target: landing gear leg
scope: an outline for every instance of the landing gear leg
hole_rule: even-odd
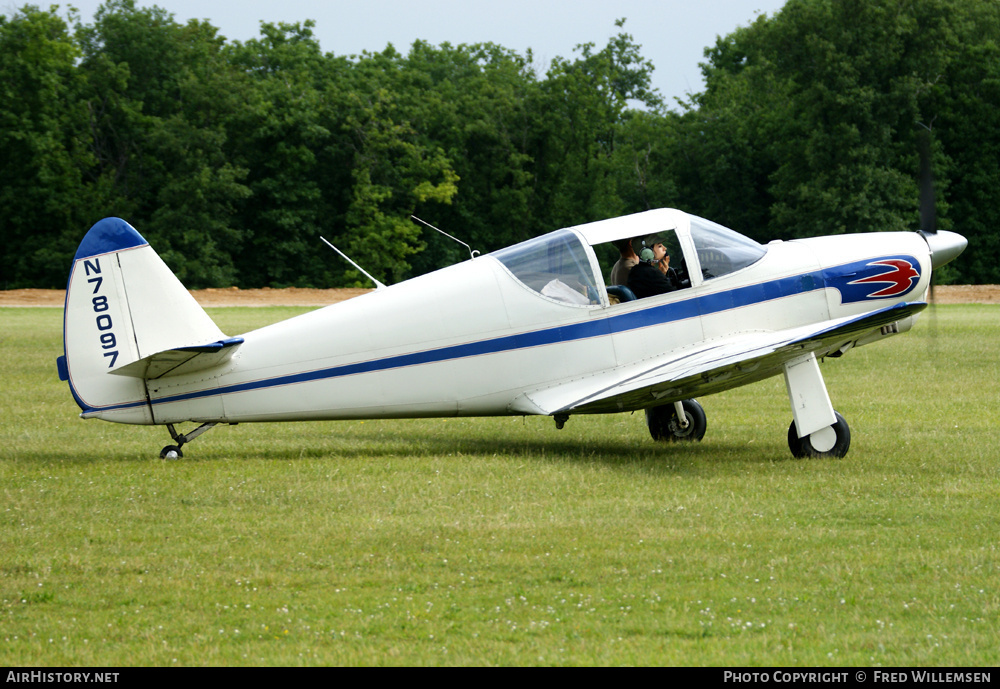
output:
[[[217,423],[205,423],[195,429],[187,434],[178,434],[172,424],[165,424],[172,438],[178,444],[165,446],[160,452],[160,459],[179,459],[183,457],[183,453],[181,447],[203,433],[217,425]]]
[[[850,430],[844,418],[833,409],[815,354],[811,353],[787,363],[784,368],[785,380],[794,419],[787,434],[789,447],[794,457],[844,457],[850,447]]]

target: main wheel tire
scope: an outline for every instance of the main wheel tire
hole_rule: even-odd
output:
[[[173,445],[167,445],[160,452],[160,459],[178,459],[183,458],[183,454],[179,446]]]
[[[832,457],[841,458],[845,456],[850,448],[851,436],[849,427],[845,419],[840,413],[835,411],[836,422],[830,428],[836,433],[836,440],[830,449],[822,451],[816,449],[808,436],[799,439],[794,420],[790,426],[788,432],[788,444],[793,456],[797,458],[813,458]]]
[[[689,399],[682,402],[687,423],[686,427],[681,422],[673,404],[645,409],[647,426],[653,439],[657,441],[701,441],[707,429],[707,417],[702,407],[695,399]]]

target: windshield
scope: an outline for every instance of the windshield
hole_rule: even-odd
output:
[[[575,233],[568,230],[560,230],[489,254],[498,260],[520,281],[535,291],[549,298],[569,304],[585,305],[600,304],[600,298],[590,260],[585,248]]]
[[[754,263],[764,256],[766,249],[758,243],[736,232],[716,223],[694,216],[690,216],[691,235],[697,251],[704,279],[716,278],[742,269]]]

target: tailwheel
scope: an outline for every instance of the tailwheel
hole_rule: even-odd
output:
[[[705,413],[701,405],[695,399],[688,399],[673,404],[645,409],[647,425],[653,439],[657,441],[700,441],[704,437],[707,427],[707,421]]]
[[[213,422],[211,423],[205,423],[186,434],[179,434],[175,429],[173,424],[165,424],[172,439],[178,444],[165,446],[160,452],[160,459],[178,459],[183,458],[182,446],[218,424]]]
[[[790,426],[788,432],[788,445],[794,457],[799,458],[814,458],[831,457],[842,458],[847,454],[851,441],[850,429],[845,419],[840,413],[835,411],[836,422],[832,425],[821,429],[803,438],[799,438],[794,420]]]

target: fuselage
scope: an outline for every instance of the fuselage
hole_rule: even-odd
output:
[[[611,303],[591,244],[606,239],[615,228],[590,225],[561,231],[560,243],[577,242],[576,254],[585,273],[598,276],[579,300],[569,300],[524,278],[504,256],[487,255],[242,335],[243,343],[230,360],[214,369],[146,381],[152,423],[259,421],[497,415],[547,413],[532,403],[532,391],[627,370],[659,357],[680,357],[709,341],[725,342],[754,333],[777,331],[862,313],[899,302],[920,300],[929,283],[931,265],[927,243],[917,233],[875,233],[770,243],[751,264],[718,276],[705,268],[711,254],[696,242],[682,212],[654,218],[673,223],[692,285],[666,294],[622,303]],[[594,412],[635,409],[672,400],[637,396],[623,404],[587,409]],[[780,373],[780,368],[720,382],[698,394],[717,391]]]

